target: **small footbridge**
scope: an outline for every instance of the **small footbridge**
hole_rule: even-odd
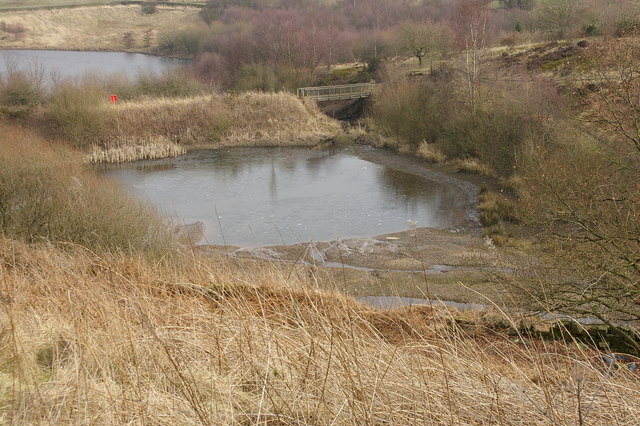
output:
[[[303,98],[307,97],[319,101],[347,100],[365,98],[370,97],[376,84],[364,83],[359,84],[336,85],[330,86],[307,87],[297,89],[297,93],[299,97]]]

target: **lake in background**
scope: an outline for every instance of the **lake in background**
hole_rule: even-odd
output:
[[[34,73],[41,76],[46,85],[58,79],[77,78],[90,74],[105,76],[113,74],[122,74],[133,80],[139,73],[161,73],[175,68],[185,64],[186,61],[136,53],[109,52],[60,51],[51,50],[0,50],[0,74],[5,76],[9,67],[13,67],[28,74]]]

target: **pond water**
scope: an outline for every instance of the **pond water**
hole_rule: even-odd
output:
[[[76,78],[91,74],[103,75],[122,74],[134,79],[139,73],[160,73],[183,65],[185,61],[135,53],[112,52],[59,51],[53,50],[0,50],[0,75],[5,75],[9,68],[14,68],[29,74],[39,75],[46,84],[60,78]]]
[[[331,240],[340,237],[371,236],[407,230],[411,221],[420,227],[444,227],[465,221],[466,196],[454,185],[439,183],[364,160],[358,156],[368,147],[349,147],[340,149],[320,150],[297,148],[244,148],[194,151],[177,158],[130,163],[106,168],[105,174],[121,182],[137,196],[154,204],[161,212],[179,223],[203,222],[205,226],[205,243],[250,246],[276,245]]]

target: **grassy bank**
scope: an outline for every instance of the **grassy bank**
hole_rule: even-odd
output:
[[[212,147],[246,145],[278,146],[314,144],[325,138],[339,133],[341,129],[337,122],[323,115],[313,102],[305,102],[290,94],[284,93],[268,93],[248,92],[237,95],[220,94],[179,99],[154,99],[146,101],[124,103],[116,108],[115,117],[118,133],[109,135],[114,138],[128,136],[144,140],[155,135],[165,136],[183,145],[212,146]]]
[[[167,250],[171,244],[165,226],[151,209],[134,200],[114,185],[98,177],[82,166],[82,157],[78,153],[56,146],[28,131],[0,124],[0,235],[32,243],[55,242],[74,243],[96,250],[153,251]]]
[[[105,101],[72,109],[64,103],[60,105],[53,104],[44,112],[42,126],[70,141],[77,147],[85,151],[91,149],[90,161],[134,160],[141,158],[156,158],[180,154],[186,148],[217,148],[235,146],[287,146],[314,145],[339,133],[341,129],[337,122],[321,114],[313,103],[304,102],[292,95],[283,93],[269,94],[250,92],[238,95],[220,94],[196,96],[185,98],[159,98],[119,103],[114,106]]]
[[[40,130],[43,137],[57,139],[89,155],[90,162],[119,162],[179,155],[189,148],[215,148],[235,146],[312,146],[337,135],[342,131],[339,123],[321,113],[315,102],[303,100],[284,92],[274,93],[246,92],[239,94],[221,94],[194,79],[186,71],[159,75],[143,75],[133,82],[118,77],[98,78],[89,77],[80,82],[64,81],[57,82],[51,87],[46,87],[28,74],[12,70],[4,79],[0,77],[0,116],[20,125]],[[109,101],[109,93],[117,93],[121,98],[116,105]]]
[[[167,7],[159,5],[153,14],[142,13],[141,5],[112,5],[110,6],[93,6],[64,9],[13,11],[0,12],[0,22],[4,23],[6,28],[13,29],[9,32],[0,32],[0,48],[54,49],[75,50],[118,50],[149,51],[156,46],[159,34],[169,28],[174,31],[186,28],[197,21],[199,8],[190,7]]]
[[[237,269],[235,265],[187,257],[176,263],[149,264],[140,258],[108,255],[97,257],[86,252],[62,253],[52,248],[33,249],[3,238],[0,242],[0,283],[3,296],[2,335],[0,381],[3,419],[17,423],[127,423],[251,423],[278,422],[284,424],[333,423],[385,423],[404,424],[432,422],[516,424],[526,418],[527,424],[574,423],[581,419],[592,424],[633,423],[638,417],[639,382],[623,368],[607,371],[597,356],[560,345],[546,345],[508,336],[483,334],[474,339],[457,327],[448,312],[423,307],[396,311],[374,311],[338,295],[314,291],[308,277],[269,267]]]

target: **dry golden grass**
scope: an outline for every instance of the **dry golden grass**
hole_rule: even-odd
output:
[[[148,142],[144,144],[138,144],[135,142],[119,141],[117,146],[114,146],[104,149],[94,146],[91,153],[86,157],[86,161],[90,163],[119,163],[140,160],[147,160],[174,157],[184,154],[186,150],[184,147],[170,141],[163,137],[159,137],[154,140]]]
[[[111,3],[116,4],[121,4],[121,0],[0,0],[0,8],[40,7],[76,6],[90,5],[95,4],[107,4]],[[171,0],[172,3],[187,3],[191,4],[198,3],[202,4],[206,1],[192,0]]]
[[[417,156],[429,162],[436,163],[442,163],[446,161],[446,156],[434,145],[426,142],[422,142],[419,146],[417,152],[416,151]]]
[[[341,129],[336,121],[322,114],[313,102],[304,102],[291,94],[283,93],[266,93],[248,92],[239,95],[219,94],[185,98],[164,98],[118,104],[116,110],[116,124],[110,126],[110,140],[127,140],[144,142],[154,138],[166,138],[181,145],[216,148],[226,146],[268,146],[311,145],[316,144],[322,140],[340,133]]]
[[[0,8],[17,8],[48,7],[69,6],[83,4],[89,5],[99,3],[116,3],[118,0],[83,0],[79,2],[75,0],[0,0]]]
[[[456,160],[454,163],[456,167],[459,172],[465,172],[484,175],[486,176],[493,177],[497,175],[492,169],[475,158],[469,158],[465,159]]]
[[[168,7],[158,6],[156,13],[151,15],[141,14],[139,5],[129,6],[115,5],[61,9],[0,12],[0,21],[10,25],[22,25],[27,31],[19,37],[8,37],[0,42],[0,48],[20,48],[82,50],[126,50],[122,39],[126,32],[133,32],[136,42],[131,49],[138,50],[148,49],[142,45],[144,30],[151,30],[153,34],[152,46],[154,46],[160,32],[169,30],[173,31],[185,28],[197,22],[199,9],[191,7]]]
[[[128,161],[179,155],[187,148],[215,148],[235,146],[312,146],[340,134],[341,128],[337,121],[322,114],[315,103],[302,100],[288,93],[269,93],[247,92],[238,95],[224,94],[214,94],[177,98],[155,98],[111,104],[90,86],[60,85],[46,107],[32,117],[43,131],[68,141],[72,145],[88,153],[87,162],[105,162]]]
[[[321,291],[307,269],[284,264],[278,266],[224,257],[211,259],[185,248],[161,258],[118,250],[93,252],[73,243],[33,240],[31,245],[7,238],[7,233],[0,237],[0,420],[5,423],[30,424],[111,423],[188,424],[276,423],[281,424],[413,424],[418,423],[499,424],[631,424],[639,418],[640,380],[626,369],[606,369],[598,355],[575,347],[473,330],[473,338],[457,326],[451,311],[426,306],[376,312],[339,294]],[[30,224],[66,224],[72,229],[93,229],[85,222],[131,233],[127,218],[112,213],[137,213],[103,202],[113,200],[97,184],[84,188],[88,181],[75,156],[48,144],[27,131],[2,125],[0,151],[0,224],[22,210],[35,213]],[[259,104],[268,101],[257,95],[246,95]],[[51,199],[63,207],[46,209]],[[505,314],[505,322],[518,322]]]
[[[316,291],[306,274],[292,274],[290,269],[269,267],[239,269],[232,261],[215,261],[190,255],[151,264],[141,258],[107,255],[99,257],[76,247],[61,251],[53,247],[31,248],[5,239],[0,240],[1,342],[0,395],[3,422],[26,424],[40,423],[257,424],[405,424],[428,423],[477,424],[574,424],[633,424],[639,417],[640,380],[626,370],[615,370],[605,374],[587,353],[560,345],[544,345],[497,336],[471,339],[453,325],[448,312],[427,307],[390,311],[373,311],[339,295]]]

